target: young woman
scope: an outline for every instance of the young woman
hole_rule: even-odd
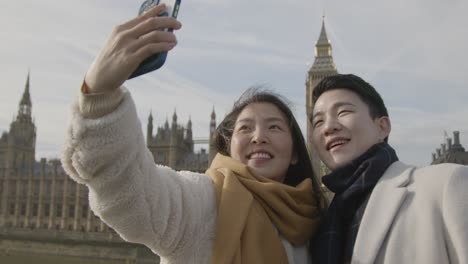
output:
[[[308,263],[310,258],[307,245],[317,226],[324,202],[314,175],[301,131],[288,106],[277,96],[271,93],[249,90],[235,104],[232,111],[221,123],[216,132],[216,146],[219,153],[205,174],[182,171],[178,172],[166,167],[154,164],[152,155],[146,147],[134,103],[128,91],[120,86],[144,58],[145,51],[158,52],[173,48],[176,39],[172,33],[158,30],[162,28],[180,28],[180,23],[169,17],[156,17],[165,6],[158,6],[142,16],[117,27],[86,75],[79,100],[73,107],[72,117],[62,161],[67,172],[75,181],[88,185],[90,205],[94,213],[121,235],[125,240],[146,245],[161,257],[161,263]]]

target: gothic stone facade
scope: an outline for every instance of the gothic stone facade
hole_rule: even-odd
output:
[[[460,142],[460,131],[453,131],[453,139],[447,136],[445,140],[446,142],[441,144],[441,147],[436,149],[436,153],[432,153],[432,160],[431,164],[449,163],[453,163],[465,165],[468,165],[468,152],[464,148]]]
[[[211,115],[210,128],[210,135],[208,140],[193,140],[192,122],[190,118],[185,127],[177,123],[178,118],[176,112],[174,112],[171,125],[170,126],[167,118],[164,125],[157,128],[157,133],[153,135],[153,117],[151,113],[148,118],[147,133],[147,146],[153,155],[155,163],[171,167],[177,170],[185,170],[199,172],[205,172],[210,162],[213,158],[215,154],[211,142],[214,130],[216,129],[216,116],[213,108],[213,111]],[[206,149],[201,149],[198,153],[194,152],[194,145],[197,143],[207,144],[210,146],[208,154]]]
[[[38,163],[35,159],[36,127],[32,119],[32,105],[30,93],[30,82],[28,73],[25,89],[19,104],[18,112],[10,126],[9,132],[4,132],[0,139],[0,263],[24,259],[44,259],[44,263],[63,263],[64,259],[68,263],[79,263],[85,258],[87,263],[157,263],[160,258],[143,246],[124,242],[116,233],[91,212],[88,202],[88,189],[83,185],[77,184],[66,175],[59,160],[47,160],[43,158]],[[148,146],[157,162],[178,169],[186,169],[198,171],[205,171],[209,162],[209,156],[207,152],[195,153],[190,120],[186,128],[177,124],[177,117],[174,113],[172,127],[159,128],[156,136],[152,136],[152,121],[148,125]],[[216,126],[215,115],[213,111],[210,126]]]

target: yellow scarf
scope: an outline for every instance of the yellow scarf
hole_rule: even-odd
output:
[[[206,174],[212,178],[216,189],[218,209],[218,217],[212,259],[213,264],[281,263],[288,263],[287,256],[279,237],[278,232],[295,246],[305,245],[316,230],[318,223],[318,210],[317,201],[313,198],[312,183],[310,179],[305,180],[295,187],[289,186],[252,173],[247,166],[229,157],[217,154]]]

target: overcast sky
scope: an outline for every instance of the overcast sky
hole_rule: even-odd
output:
[[[167,62],[160,70],[125,83],[135,98],[145,132],[148,114],[152,109],[156,127],[162,125],[167,117],[171,118],[176,108],[179,122],[185,125],[191,115],[195,138],[208,138],[211,109],[215,108],[218,122],[230,108],[234,100],[249,86],[263,84],[284,95],[294,103],[296,116],[304,129],[306,124],[305,111],[305,79],[314,57],[314,46],[319,36],[323,14],[332,45],[335,62],[340,73],[353,73],[361,76],[375,86],[385,99],[393,125],[390,141],[403,161],[422,166],[430,163],[432,152],[443,143],[445,130],[450,137],[455,129],[460,131],[462,144],[468,148],[468,29],[468,2],[464,0],[394,0],[390,1],[262,0],[182,0],[179,16],[184,28],[177,32],[178,46],[169,53]],[[8,131],[11,122],[18,109],[18,104],[24,89],[28,68],[31,73],[31,93],[37,130],[36,159],[58,157],[63,142],[70,105],[79,90],[84,74],[114,26],[135,17],[142,1],[124,0],[84,0],[78,1],[34,0],[12,1],[0,0],[0,92],[0,132]]]

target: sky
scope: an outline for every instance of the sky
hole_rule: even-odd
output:
[[[466,50],[468,46],[468,2],[463,0],[328,1],[324,0],[236,0],[182,0],[178,17],[184,27],[176,33],[178,44],[169,54],[165,65],[159,70],[124,83],[136,101],[138,114],[145,132],[148,115],[152,110],[155,126],[159,126],[176,111],[179,122],[184,126],[191,117],[195,139],[208,139],[210,115],[213,107],[217,114],[217,123],[230,109],[235,99],[248,87],[262,85],[283,95],[292,102],[295,114],[304,130],[306,126],[305,105],[305,79],[314,59],[314,46],[319,37],[323,15],[329,39],[332,43],[334,60],[339,72],[357,74],[375,86],[386,102],[392,123],[392,130],[389,143],[395,148],[402,161],[420,166],[431,163],[431,153],[444,142],[444,135],[452,136],[454,130],[460,131],[461,143],[468,149],[468,56]],[[124,0],[84,0],[78,1],[34,0],[14,1],[0,0],[0,126],[0,133],[7,131],[16,114],[29,70],[33,107],[32,111],[37,128],[36,158],[59,158],[65,136],[70,106],[76,97],[85,73],[114,27],[135,17],[142,1]]]

